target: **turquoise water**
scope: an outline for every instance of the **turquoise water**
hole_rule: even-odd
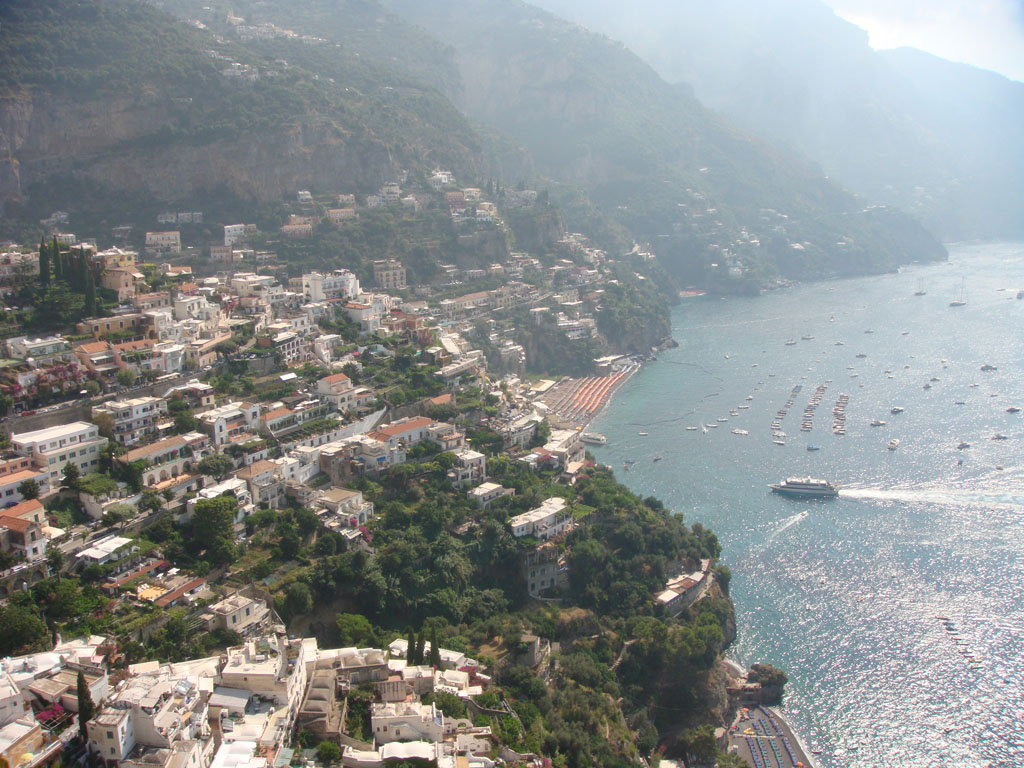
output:
[[[1024,285],[1024,244],[954,246],[948,264],[910,268],[899,274],[798,286],[753,298],[687,299],[673,313],[673,335],[681,344],[641,370],[617,394],[591,428],[608,435],[609,445],[589,448],[638,494],[659,496],[671,508],[716,530],[732,571],[739,635],[732,652],[743,663],[765,660],[785,668],[790,678],[784,709],[825,767],[1024,766],[1024,413],[1007,414],[1008,406],[1024,406],[1024,301],[1014,297]],[[843,486],[836,500],[791,500],[768,493],[767,484],[798,473],[827,478]],[[782,423],[785,446],[774,445],[770,424],[797,384],[802,386]],[[841,392],[848,395],[845,436],[833,435],[833,409]],[[826,386],[809,432],[800,431],[803,410],[820,385]],[[951,309],[963,286],[967,306]],[[700,424],[718,424],[717,429],[686,431]]]

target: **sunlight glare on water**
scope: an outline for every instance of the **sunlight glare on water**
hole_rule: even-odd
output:
[[[732,570],[739,636],[731,652],[742,662],[770,661],[790,674],[784,709],[825,766],[1008,768],[1024,765],[1024,420],[1009,407],[1024,407],[1024,301],[1014,298],[1024,283],[1024,247],[1018,244],[955,246],[948,264],[914,267],[897,274],[797,286],[753,298],[687,299],[673,313],[673,332],[680,345],[642,368],[591,428],[610,436],[608,445],[589,448],[598,460],[619,468],[627,457],[638,462],[620,478],[639,493],[661,497],[672,509],[714,528],[724,546],[723,558]],[[788,500],[769,493],[766,485],[792,475],[823,477],[842,486],[838,500]],[[841,393],[847,395],[845,435],[833,435],[834,409]],[[963,277],[968,306],[950,308]],[[804,432],[805,411],[819,386],[824,388]],[[782,439],[775,445],[771,425],[781,408]],[[717,427],[687,431],[684,427],[713,424]]]

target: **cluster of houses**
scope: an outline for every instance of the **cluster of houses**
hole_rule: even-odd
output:
[[[0,755],[13,768],[34,768],[48,764],[78,729],[58,727],[74,723],[79,708],[78,679],[83,677],[96,711],[87,723],[88,749],[110,768],[219,768],[223,766],[272,766],[289,764],[296,749],[290,746],[297,732],[309,732],[316,743],[329,740],[341,746],[342,764],[351,768],[378,768],[400,756],[422,758],[446,767],[492,768],[494,761],[489,757],[497,744],[489,726],[474,726],[471,720],[448,717],[432,704],[422,703],[423,696],[441,692],[462,698],[473,711],[482,711],[471,701],[491,683],[484,667],[463,653],[439,648],[433,665],[411,663],[405,639],[394,640],[388,648],[320,648],[315,638],[290,638],[264,595],[250,589],[223,595],[210,595],[198,618],[209,629],[231,630],[241,642],[216,655],[177,663],[144,662],[114,673],[116,644],[97,636],[57,643],[52,651],[0,660]],[[374,690],[376,701],[370,705],[370,741],[360,741],[349,735],[346,720],[348,692],[358,686]],[[527,661],[538,665],[545,655],[535,652]]]

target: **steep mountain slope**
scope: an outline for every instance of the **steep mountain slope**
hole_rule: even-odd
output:
[[[282,40],[273,48],[260,51],[239,46],[196,26],[187,26],[154,9],[129,0],[15,0],[0,7],[0,61],[0,148],[5,159],[0,175],[0,201],[20,201],[30,188],[44,197],[55,187],[73,186],[84,194],[103,192],[123,202],[127,192],[135,206],[150,200],[199,204],[205,199],[276,200],[299,189],[368,191],[394,176],[397,167],[414,168],[437,162],[470,177],[488,172],[479,137],[444,96],[420,81],[335,48],[325,41]],[[318,52],[345,72],[345,81],[334,81],[288,61],[291,54],[315,64]]]
[[[537,0],[537,4],[627,44],[669,81],[691,83],[698,98],[748,130],[815,160],[833,178],[873,200],[898,206],[921,217],[932,230],[946,238],[1017,236],[1024,233],[1024,221],[1017,203],[1024,192],[1024,148],[1014,135],[1024,119],[1024,86],[987,71],[950,63],[917,51],[875,52],[869,46],[866,32],[841,19],[819,0],[785,0],[774,3],[745,0],[699,3],[692,0],[638,0],[627,5],[609,0]]]
[[[509,0],[480,0],[470,4],[446,0],[387,0],[386,6],[454,47],[463,81],[459,103],[469,116],[523,141],[542,170],[554,178],[584,185],[596,202],[613,211],[636,236],[652,241],[659,254],[685,279],[704,279],[711,264],[751,267],[756,275],[784,274],[805,277],[893,268],[903,260],[942,258],[945,252],[917,223],[893,212],[870,208],[808,166],[739,131],[704,108],[689,92],[669,85],[630,51],[526,4]]]

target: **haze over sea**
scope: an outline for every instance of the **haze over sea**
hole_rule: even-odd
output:
[[[801,285],[751,298],[687,299],[673,312],[673,334],[680,344],[633,376],[589,429],[607,434],[609,444],[589,449],[636,492],[659,497],[672,509],[715,529],[732,573],[739,634],[731,652],[742,662],[770,661],[789,674],[784,710],[825,767],[1024,766],[1024,413],[1007,413],[1008,406],[1024,407],[1024,301],[1014,297],[1024,285],[1024,244],[952,246],[948,264],[909,268],[898,274]],[[838,500],[792,500],[768,492],[767,484],[795,474],[826,478],[843,487]],[[782,423],[785,445],[774,445],[770,423],[797,384],[803,385]],[[833,408],[841,392],[849,395],[845,436],[833,435]],[[802,412],[819,385],[827,385],[809,432],[801,432]],[[949,307],[964,286],[966,307]],[[686,431],[704,423],[718,428]]]

